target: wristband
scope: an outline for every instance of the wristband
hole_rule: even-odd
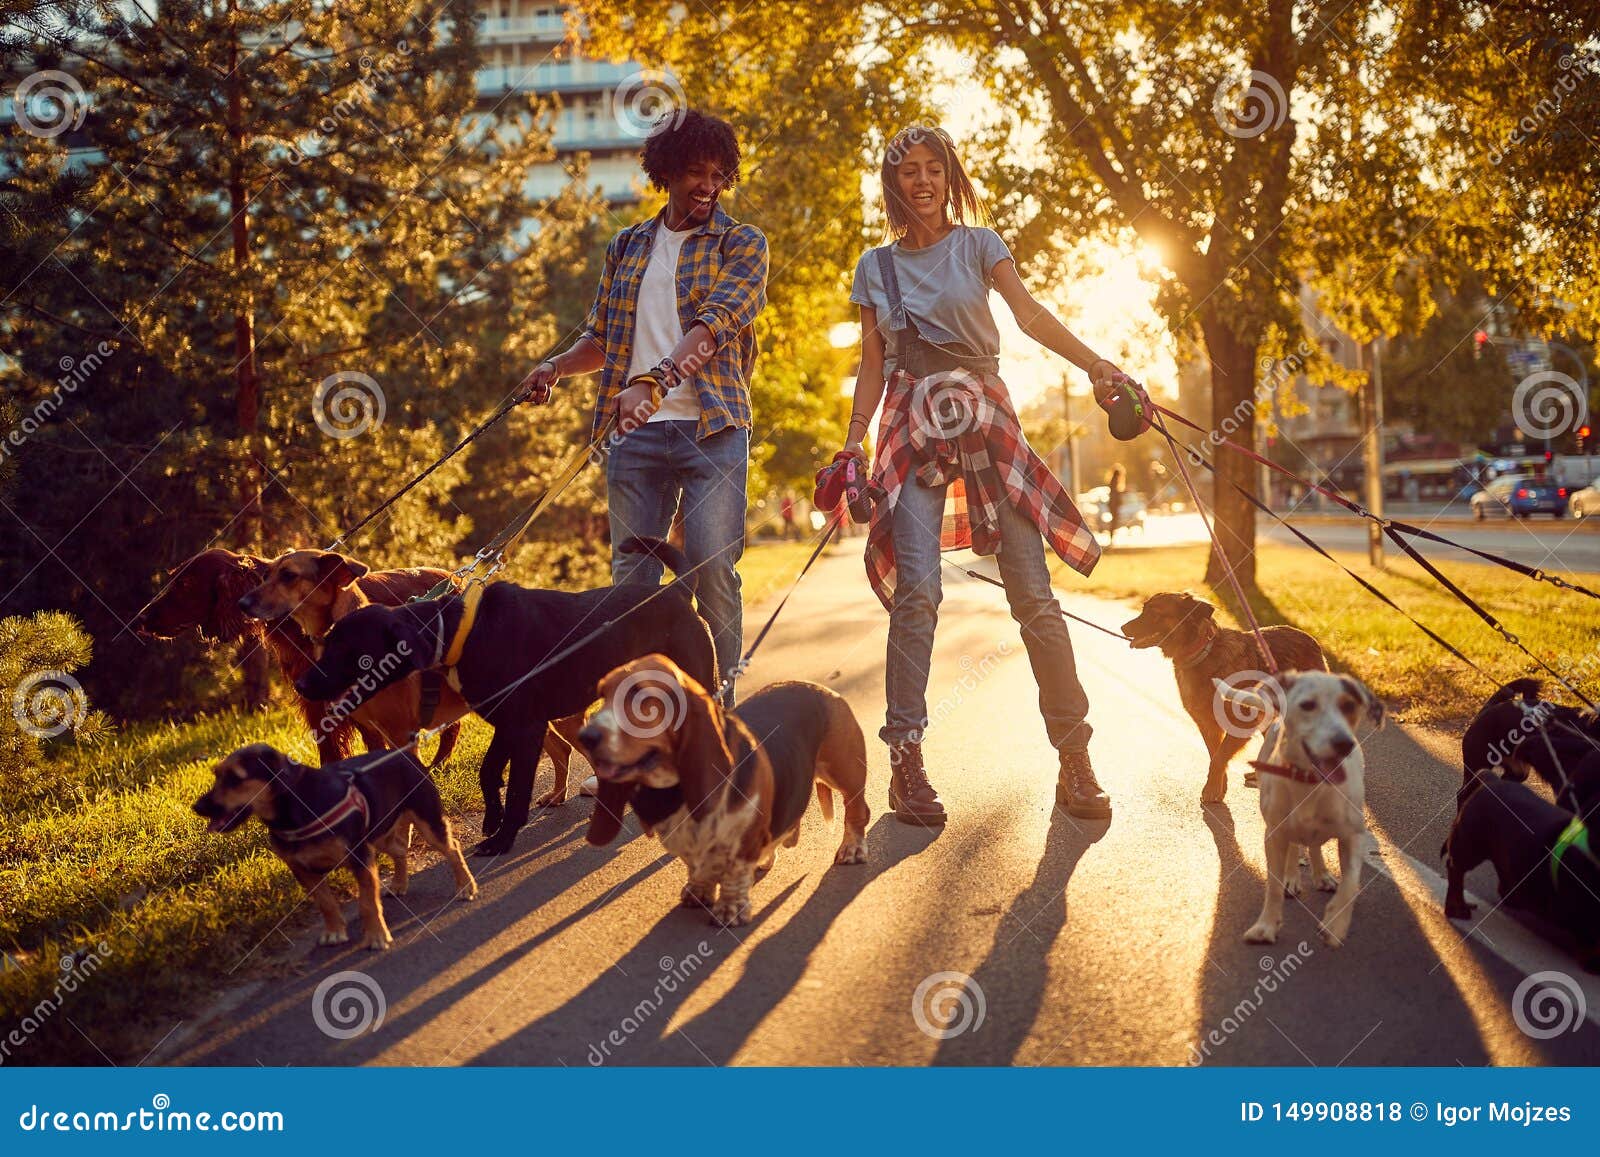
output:
[[[649,373],[663,385],[666,390],[670,390],[681,384],[684,378],[682,370],[669,354],[661,360]]]

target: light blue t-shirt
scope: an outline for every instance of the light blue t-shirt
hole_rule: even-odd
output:
[[[893,251],[897,278],[906,312],[946,329],[990,361],[989,370],[998,371],[999,335],[988,301],[994,266],[1013,257],[1005,243],[993,229],[957,225],[941,240],[926,248],[909,251],[896,242]],[[898,341],[888,327],[889,300],[874,251],[869,250],[857,263],[850,301],[875,309],[885,345],[885,378],[892,374],[898,359]]]

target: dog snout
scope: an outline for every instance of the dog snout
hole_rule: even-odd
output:
[[[1354,738],[1347,736],[1340,736],[1331,741],[1330,748],[1341,760],[1349,756],[1356,746]]]
[[[603,740],[605,736],[604,730],[592,722],[584,726],[577,734],[578,741],[587,751],[593,751]]]

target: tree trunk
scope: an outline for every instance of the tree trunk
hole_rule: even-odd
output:
[[[269,705],[271,693],[270,657],[267,649],[259,635],[253,633],[241,643],[235,662],[242,675],[242,689],[245,710],[252,712],[261,711]]]
[[[236,392],[235,417],[238,428],[249,446],[257,422],[260,400],[253,331],[253,298],[250,292],[249,190],[245,172],[245,131],[237,43],[230,52],[230,71],[228,81],[228,131],[232,153],[229,164],[228,193],[230,205],[233,269],[238,295],[234,320]],[[239,493],[240,513],[235,523],[238,540],[250,548],[259,544],[261,528],[261,480],[254,453],[247,453],[240,465]]]
[[[1250,493],[1256,493],[1256,465],[1239,452],[1219,447],[1212,456],[1217,469],[1213,485],[1212,520],[1216,538],[1212,545],[1205,576],[1208,586],[1225,586],[1229,567],[1247,592],[1255,587],[1255,508],[1227,483],[1231,482]],[[1255,343],[1242,340],[1217,318],[1201,322],[1210,364],[1213,432],[1241,445],[1255,450],[1256,413],[1255,408]]]

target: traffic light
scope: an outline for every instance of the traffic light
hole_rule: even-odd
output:
[[[1579,454],[1586,454],[1586,444],[1591,435],[1591,427],[1586,424],[1579,427],[1576,432],[1577,444],[1577,450]]]
[[[1481,360],[1485,347],[1489,340],[1489,336],[1486,331],[1482,329],[1477,329],[1474,334],[1474,355],[1475,359]]]

